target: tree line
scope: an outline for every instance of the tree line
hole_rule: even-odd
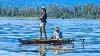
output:
[[[98,5],[90,4],[78,5],[70,7],[55,5],[56,4],[51,4],[46,7],[47,11],[47,13],[48,17],[59,18],[65,19],[68,18],[79,18],[94,19],[99,19],[100,17],[100,6]],[[35,7],[30,6],[26,6],[18,8],[18,7],[3,6],[0,6],[0,17],[39,17],[41,14],[41,7],[37,7],[33,6]]]

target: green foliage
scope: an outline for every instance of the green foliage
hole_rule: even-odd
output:
[[[51,4],[48,6],[47,6],[46,10],[47,8],[47,13],[48,17],[60,18],[64,19],[69,18],[83,18],[90,19],[88,18],[92,19],[94,19],[98,18],[96,19],[100,18],[100,6],[99,5],[89,4],[80,5],[80,6],[66,7],[53,4]],[[8,7],[10,6],[5,7],[1,6],[3,7],[0,7],[0,16],[3,17],[40,17],[41,15],[41,7],[33,7],[29,6],[17,8],[18,7]]]

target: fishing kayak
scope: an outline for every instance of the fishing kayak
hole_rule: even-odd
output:
[[[74,40],[72,39],[58,39],[60,40],[56,39],[30,39],[32,40],[19,39],[19,42],[22,44],[72,44]]]

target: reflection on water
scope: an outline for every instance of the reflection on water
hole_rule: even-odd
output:
[[[78,55],[74,53],[82,53],[83,53],[82,56],[88,56],[92,54],[84,54],[87,53],[100,53],[100,20],[96,20],[76,19],[61,19],[55,20],[57,19],[48,19],[47,22],[46,29],[48,37],[52,36],[53,31],[53,27],[56,25],[60,27],[60,28],[63,33],[64,38],[81,38],[85,39],[85,49],[79,47],[81,46],[80,42],[75,42],[75,47],[73,48],[72,49],[70,45],[43,45],[45,44],[37,45],[24,45],[19,43],[18,40],[19,39],[33,39],[34,37],[38,37],[39,33],[39,22],[38,20],[34,20],[25,18],[19,18],[15,19],[17,18],[11,19],[4,18],[0,19],[0,56],[11,56],[15,55],[20,56],[53,56],[58,55],[60,56],[65,55],[65,56],[71,53],[72,53],[71,56],[75,55],[76,56]],[[100,54],[94,54],[94,56],[100,56]]]
[[[28,46],[24,45],[21,45],[20,48],[20,52],[32,52],[40,54],[38,55],[41,56],[46,56],[47,53],[51,53],[57,55],[61,54],[62,53],[66,53],[73,52],[75,50],[70,46],[66,46],[66,47],[63,45],[48,45],[44,44],[40,44],[38,45],[33,45],[33,48],[35,49],[29,49]],[[34,48],[36,47],[38,47],[39,48]],[[26,48],[25,49],[25,47],[26,47]],[[35,47],[34,47],[34,46],[35,46]]]
[[[46,48],[45,44],[40,44],[39,52],[40,50],[39,54],[40,52],[40,56],[47,56],[45,55],[46,49]]]

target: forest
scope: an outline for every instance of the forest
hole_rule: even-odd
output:
[[[76,5],[71,7],[64,6],[54,5],[56,4],[51,4],[47,6],[46,5],[47,13],[48,17],[57,18],[68,19],[66,18],[71,19],[81,18],[88,19],[99,19],[100,17],[100,6],[99,5],[91,4]],[[35,7],[29,6],[16,7],[6,6],[0,6],[0,17],[40,17],[41,15],[41,7],[38,6],[38,7],[33,6]]]

